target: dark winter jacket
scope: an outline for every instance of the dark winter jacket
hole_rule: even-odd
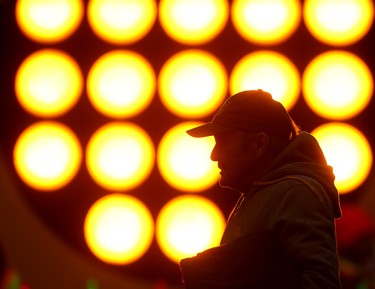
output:
[[[250,191],[243,195],[228,221],[220,246],[205,251],[194,257],[182,260],[180,265],[186,289],[236,289],[240,288],[257,289],[333,289],[340,288],[338,261],[335,233],[334,219],[341,216],[338,194],[334,184],[334,176],[331,167],[327,165],[325,158],[315,138],[306,132],[301,132],[273,162],[262,179],[254,183]]]

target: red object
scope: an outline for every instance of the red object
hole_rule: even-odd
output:
[[[347,248],[355,244],[361,237],[366,236],[373,236],[375,239],[375,220],[366,212],[359,206],[354,204],[348,205],[341,205],[342,213],[342,217],[336,221],[336,225],[337,241],[339,248]]]

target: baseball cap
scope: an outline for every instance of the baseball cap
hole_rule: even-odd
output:
[[[265,91],[260,89],[256,90],[248,90],[237,93],[227,99],[210,122],[194,128],[187,131],[188,134],[194,137],[205,137],[233,130],[243,130],[255,132],[262,131],[266,132],[272,135],[289,138],[294,130],[293,122],[289,114],[281,103],[273,99],[271,94]]]

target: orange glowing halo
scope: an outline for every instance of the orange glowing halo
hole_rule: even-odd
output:
[[[238,33],[247,41],[263,45],[272,45],[280,43],[286,40],[295,32],[299,25],[301,20],[301,4],[299,0],[234,0],[232,4],[231,14],[233,24]]]
[[[90,0],[88,3],[87,14],[87,18],[90,26],[96,35],[105,41],[117,45],[127,45],[135,43],[141,40],[152,28],[157,16],[157,5],[155,0]]]
[[[224,65],[213,55],[202,50],[194,49],[188,49],[174,55],[165,62],[160,72],[158,80],[158,87],[161,100],[167,109],[180,117],[191,118],[199,118],[207,116],[212,113],[222,104],[227,92],[227,75]]]
[[[15,91],[17,99],[22,107],[28,112],[39,117],[57,117],[62,115],[71,109],[78,101],[82,93],[83,87],[83,78],[82,73],[78,64],[71,56],[64,52],[56,49],[42,49],[30,55],[22,62],[17,71],[15,81]]]
[[[212,162],[210,158],[211,152],[214,146],[214,138],[210,137],[198,139],[193,138],[186,133],[187,130],[203,123],[199,122],[183,122],[173,127],[166,132],[159,144],[157,152],[157,164],[160,172],[164,180],[173,187],[179,190],[190,192],[200,192],[216,184],[219,178],[219,170],[216,163]]]
[[[132,263],[141,258],[145,253],[152,242],[154,230],[154,223],[151,214],[146,206],[139,200],[132,196],[123,194],[114,193],[105,196],[97,200],[91,207],[86,216],[84,224],[84,234],[86,242],[89,248],[94,255],[104,262],[117,265],[124,265]]]
[[[262,89],[271,93],[273,98],[283,104],[288,111],[294,106],[298,99],[300,92],[301,83],[299,71],[291,60],[284,55],[270,50],[262,50],[250,53],[241,58],[234,67],[231,73],[229,82],[230,92],[232,95],[243,90],[252,89]]]
[[[14,147],[14,163],[16,171],[22,180],[28,185],[36,190],[45,191],[53,191],[61,188],[68,184],[75,176],[79,169],[82,158],[82,151],[80,143],[77,137],[71,129],[61,123],[52,121],[39,121],[26,128],[19,136]]]
[[[356,55],[347,51],[333,50],[321,54],[310,61],[303,74],[302,83],[302,89],[304,98],[311,109],[320,116],[330,119],[340,120],[352,118],[357,115],[366,108],[367,104],[370,102],[373,95],[374,87],[373,78],[370,70],[365,62]]]
[[[159,4],[159,19],[162,27],[168,36],[181,43],[188,45],[199,45],[204,44],[214,39],[224,28],[227,22],[229,15],[229,5],[227,0],[161,0]]]
[[[102,126],[91,136],[86,149],[86,166],[90,175],[94,181],[104,188],[110,190],[128,190],[139,186],[150,174],[154,165],[155,153],[153,143],[147,132],[137,125],[130,122],[113,121]]]
[[[327,163],[333,167],[335,177],[335,184],[340,194],[344,194],[349,193],[360,186],[365,181],[371,170],[373,159],[373,154],[368,141],[361,131],[350,125],[338,122],[330,122],[322,125],[313,130],[312,133],[317,139],[321,146],[327,160]]]
[[[88,74],[87,81],[87,93],[90,101],[94,108],[105,115],[114,118],[128,118],[136,115],[142,112],[151,102],[156,89],[156,77],[152,66],[147,59],[138,53],[128,50],[113,50],[103,55],[95,61]]]
[[[171,260],[177,263],[183,258],[190,257],[208,248],[219,245],[220,240],[225,226],[225,219],[218,206],[208,199],[200,196],[192,195],[183,195],[173,199],[163,206],[158,215],[156,222],[156,239],[163,253]]]
[[[347,46],[355,43],[362,39],[368,32],[371,28],[374,20],[374,4],[372,0],[306,0],[304,4],[303,13],[306,26],[309,31],[315,38],[323,43],[336,46]]]
[[[84,4],[82,0],[56,0],[52,1],[40,0],[17,0],[15,11],[16,20],[19,27],[26,36],[34,41],[48,44],[61,42],[71,36],[76,30],[82,21],[84,12]]]

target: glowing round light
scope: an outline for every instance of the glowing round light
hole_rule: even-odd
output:
[[[114,44],[132,44],[142,39],[151,29],[156,19],[157,7],[155,0],[90,0],[88,4],[87,15],[89,24],[96,35],[105,41]]]
[[[86,153],[86,165],[89,172],[94,181],[95,181],[104,188],[110,190],[128,190],[134,188],[142,183],[148,176],[153,168],[155,155],[153,144],[151,139],[143,129],[134,124],[126,122],[110,122],[97,130],[91,137],[87,146]]]
[[[306,0],[304,5],[303,14],[306,26],[313,36],[320,41],[326,44],[340,46],[350,45],[358,41],[364,37],[372,26],[374,17],[374,5],[372,0]]]
[[[343,51],[331,51],[319,55],[310,62],[303,75],[302,88],[305,99],[307,103],[313,111],[321,116],[332,119],[347,119],[360,113],[367,105],[370,101],[373,93],[373,80],[370,69],[367,66],[359,57],[351,53]]]
[[[209,137],[201,139],[194,139],[187,134],[186,130],[201,124],[197,122],[184,122],[173,127],[165,134],[160,142],[157,153],[158,155],[157,162],[160,173],[166,182],[173,187],[183,191],[195,192],[202,191],[212,186],[217,182],[219,175],[219,171],[216,165],[210,159],[211,152],[214,145],[214,141],[213,137]]]
[[[159,75],[159,94],[164,105],[172,112],[181,117],[196,118],[207,116],[217,109],[225,97],[227,92],[227,77],[225,68],[221,62],[214,56],[206,52],[199,50],[187,50],[176,54],[169,59],[163,66]]]
[[[19,136],[14,147],[14,166],[21,180],[34,189],[44,191],[51,191],[59,189],[68,184],[75,176],[79,169],[82,158],[82,150],[78,139],[72,130],[59,122],[40,121],[26,128]]]
[[[192,256],[211,247],[219,245],[220,239],[224,229],[225,224],[225,220],[221,211],[213,202],[206,198],[190,195],[184,195],[170,200],[161,210],[157,218],[156,225],[156,235],[157,241],[162,251],[168,258],[177,263],[183,258]]]
[[[154,72],[152,66],[144,57],[137,53],[126,50],[116,50],[107,53],[102,56],[94,63],[89,72],[87,80],[87,91],[89,99],[93,106],[100,112],[110,117],[119,118],[130,117],[140,113],[150,104],[155,93],[156,81]]]
[[[38,0],[19,0],[16,2],[15,15],[18,26],[23,33],[32,40],[41,43],[56,43],[66,39],[73,34],[80,24],[82,20],[84,11],[84,6],[82,0],[56,0],[52,1]]]
[[[41,117],[54,117],[59,116],[65,113],[75,105],[81,95],[83,88],[83,78],[79,66],[73,58],[62,51],[50,49],[44,49],[30,55],[25,59],[17,70],[15,82],[15,88],[16,96],[20,104],[25,110],[34,115]]]
[[[95,202],[87,213],[84,224],[84,234],[87,245],[93,254],[98,258],[104,262],[118,265],[123,265],[132,263],[141,258],[148,249],[152,241],[154,230],[154,225],[152,217],[146,206],[140,201],[132,196],[120,194],[111,194],[101,198]]]
[[[280,102],[289,110],[293,107],[299,97],[300,89],[300,76],[298,71],[293,62],[283,55],[272,51],[263,51],[265,50],[251,53],[240,59],[233,69],[230,78],[230,92],[233,94],[243,90],[254,89],[262,89],[271,93],[274,99]]]
[[[357,129],[347,124],[341,123],[329,123],[316,128],[312,133],[320,144],[327,160],[327,163],[332,166],[336,177],[335,184],[340,194],[348,193],[352,191],[362,184],[366,179],[371,169],[373,158],[371,148],[365,136]]]
[[[240,35],[246,40],[257,44],[270,45],[276,44],[284,41],[290,37],[296,30],[301,20],[301,5],[299,0],[234,0],[231,11],[232,21],[235,28]]]
[[[224,28],[227,22],[229,14],[229,6],[227,0],[161,0],[159,4],[159,18],[161,26],[170,37],[175,40],[184,44],[193,45],[197,45],[207,43],[216,37]]]

